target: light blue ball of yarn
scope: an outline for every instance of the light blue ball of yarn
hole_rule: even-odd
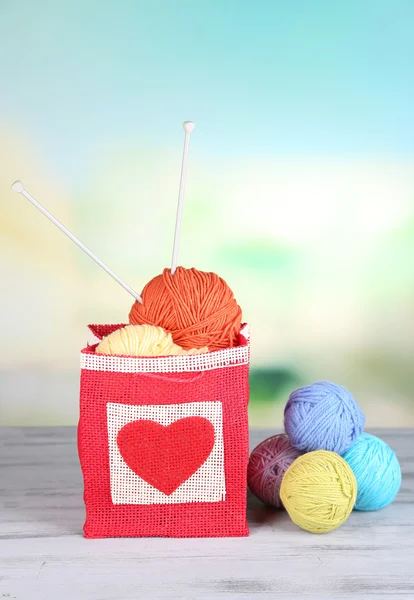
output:
[[[342,454],[347,451],[362,432],[365,422],[365,417],[352,395],[343,387],[327,381],[319,381],[308,386],[297,389],[290,396],[284,411],[284,423],[291,445],[302,451],[308,452],[321,449]]]
[[[355,510],[370,511],[380,509],[391,503],[395,498],[400,488],[401,482],[401,471],[399,462],[393,450],[382,440],[375,436],[363,432],[349,450],[343,456],[350,466],[356,478],[358,487]]]

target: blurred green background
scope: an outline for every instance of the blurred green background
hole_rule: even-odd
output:
[[[0,425],[75,424],[78,413],[79,350],[87,341],[86,323],[126,322],[132,299],[26,201],[9,190],[15,178],[24,181],[26,188],[137,290],[170,263],[183,136],[181,121],[195,120],[180,251],[180,264],[218,272],[231,284],[252,332],[251,424],[280,427],[284,401],[295,386],[326,378],[348,387],[363,406],[369,426],[414,426],[414,2],[408,0],[291,1],[137,0],[3,1],[0,5],[0,57],[2,88],[0,99],[0,191],[1,270]]]

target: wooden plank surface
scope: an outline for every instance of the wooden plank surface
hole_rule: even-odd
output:
[[[397,452],[403,471],[402,488],[394,504],[375,513],[354,513],[341,528],[328,534],[316,536],[300,530],[292,523],[284,512],[268,509],[249,496],[248,518],[251,530],[251,537],[232,539],[162,539],[158,538],[86,540],[82,535],[84,512],[81,477],[76,448],[76,430],[72,428],[11,428],[0,430],[0,599],[34,600],[131,600],[160,598],[193,599],[307,598],[363,599],[372,597],[387,600],[404,597],[414,599],[414,430],[385,430],[373,432],[387,441]],[[272,432],[254,429],[251,434],[252,447]]]

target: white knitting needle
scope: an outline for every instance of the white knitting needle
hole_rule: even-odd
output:
[[[183,153],[181,172],[179,192],[174,239],[171,269],[171,274],[174,275],[177,267],[178,251],[182,218],[183,205],[185,189],[187,170],[188,156],[189,152],[190,136],[195,127],[194,123],[190,121],[187,121],[182,124],[185,132],[184,148]]]
[[[124,281],[118,276],[106,265],[76,237],[50,213],[32,196],[25,190],[21,181],[17,181],[12,184],[11,189],[16,192],[21,194],[28,200],[51,221],[94,261],[116,281],[129,293],[138,301],[142,304],[142,298]]]

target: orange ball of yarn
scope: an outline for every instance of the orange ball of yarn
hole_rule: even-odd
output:
[[[164,269],[163,273],[150,280],[142,292],[142,304],[136,301],[132,307],[129,316],[130,323],[135,325],[146,324],[160,326],[171,333],[175,343],[186,349],[207,347],[212,351],[234,346],[238,344],[241,321],[241,310],[237,303],[231,290],[225,281],[216,274],[200,271],[194,268],[188,269],[179,266],[172,276],[170,269]]]

